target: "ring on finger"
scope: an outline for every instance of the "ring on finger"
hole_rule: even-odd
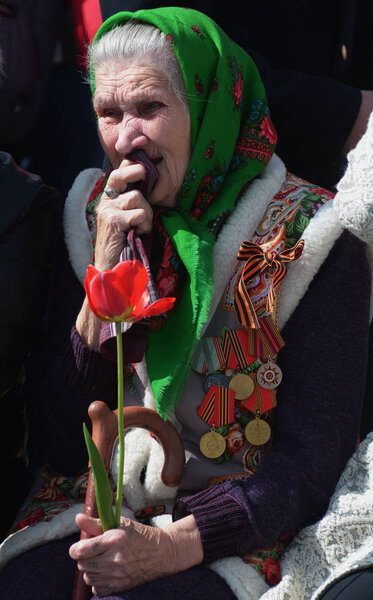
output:
[[[115,199],[119,196],[121,194],[114,189],[112,188],[107,188],[103,190],[105,191],[104,192],[109,199]]]

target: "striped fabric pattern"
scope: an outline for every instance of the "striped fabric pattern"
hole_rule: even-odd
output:
[[[273,269],[273,281],[268,295],[267,304],[267,310],[270,314],[274,311],[275,303],[275,298],[278,293],[280,284],[287,271],[286,263],[293,261],[301,256],[304,246],[304,240],[299,240],[295,246],[277,253],[273,251],[268,252],[264,252],[260,245],[252,242],[243,241],[237,256],[238,260],[246,261],[237,286],[235,293],[234,303],[238,320],[243,327],[250,327],[256,329],[260,328],[259,320],[252,303],[248,289],[248,285],[250,281],[268,269]]]
[[[197,413],[208,425],[218,427],[234,422],[234,403],[235,395],[233,389],[213,385],[209,389],[200,407],[198,408]]]

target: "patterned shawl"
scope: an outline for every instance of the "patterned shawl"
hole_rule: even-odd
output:
[[[241,192],[250,181],[262,172],[272,155],[276,141],[276,133],[270,119],[264,88],[255,65],[247,53],[232,41],[210,18],[192,9],[167,7],[151,10],[141,10],[134,13],[121,12],[106,20],[96,34],[95,41],[112,29],[130,19],[151,24],[165,33],[177,57],[183,77],[191,117],[192,133],[192,153],[184,180],[178,196],[177,208],[161,210],[159,218],[171,241],[176,256],[184,265],[186,272],[180,299],[163,328],[150,334],[146,355],[148,371],[158,412],[166,419],[171,407],[177,404],[181,391],[189,372],[190,363],[204,324],[207,320],[213,293],[213,253],[216,236],[227,217],[233,210]],[[172,263],[172,257],[163,256],[161,267]],[[167,267],[162,274],[167,277]]]

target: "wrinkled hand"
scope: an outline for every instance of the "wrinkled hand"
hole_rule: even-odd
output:
[[[76,517],[77,525],[89,534],[96,537],[79,541],[70,547],[70,556],[77,561],[78,569],[84,573],[83,578],[87,585],[91,586],[94,594],[103,596],[118,592],[123,592],[145,583],[186,569],[199,563],[204,559],[198,531],[193,517],[188,517],[170,525],[167,529],[163,530],[132,521],[122,516],[120,528],[102,532],[99,520],[81,514]]]
[[[126,191],[129,183],[144,180],[146,176],[146,168],[141,164],[124,159],[118,169],[113,170],[110,174],[106,184],[106,188],[112,188],[120,193],[119,197],[110,200],[104,192],[96,208],[96,218],[97,230],[95,256],[95,266],[100,270],[112,268],[118,263],[120,254],[124,246],[126,233],[130,228],[134,228],[138,235],[148,233],[152,230],[153,212],[148,202],[139,190]]]

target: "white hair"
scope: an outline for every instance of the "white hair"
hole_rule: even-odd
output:
[[[164,75],[171,91],[186,105],[184,84],[179,64],[166,35],[154,26],[133,20],[129,20],[123,24],[115,27],[90,46],[88,57],[93,75],[103,65],[108,66],[130,63],[140,60],[144,61]]]

